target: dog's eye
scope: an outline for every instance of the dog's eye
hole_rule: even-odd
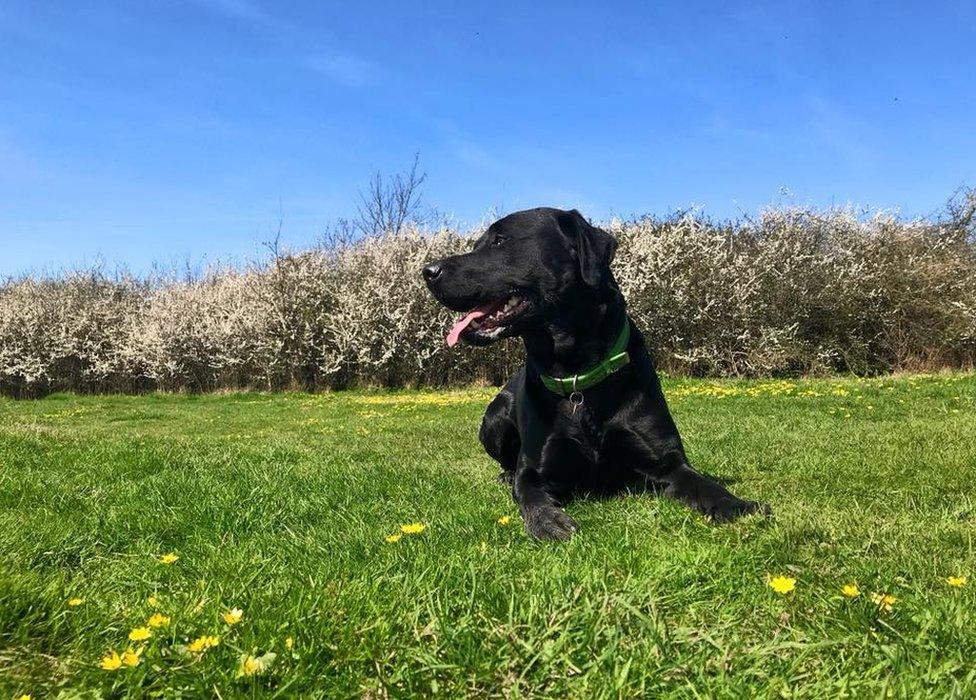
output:
[[[507,237],[503,236],[496,235],[492,241],[492,246],[496,247],[501,245],[507,240]]]

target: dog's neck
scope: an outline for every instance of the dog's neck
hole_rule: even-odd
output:
[[[587,371],[603,360],[617,339],[627,318],[624,299],[614,283],[600,290],[588,290],[583,298],[565,306],[565,311],[558,311],[540,326],[524,333],[523,338],[530,365],[542,374],[562,378]]]

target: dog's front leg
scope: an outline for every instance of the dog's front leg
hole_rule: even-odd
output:
[[[544,540],[565,540],[570,538],[579,526],[560,506],[558,501],[547,492],[538,469],[527,463],[524,457],[520,457],[513,483],[513,497],[523,517],[527,533],[534,538]]]
[[[611,443],[618,450],[608,455],[614,459],[630,461],[637,472],[652,482],[662,487],[666,495],[700,512],[714,522],[727,522],[750,513],[757,512],[768,515],[772,513],[769,506],[758,502],[742,499],[733,494],[715,479],[694,469],[690,464],[677,437],[659,437],[655,435],[647,435],[634,431],[624,431],[615,435]]]
[[[767,505],[737,497],[716,480],[695,470],[688,462],[680,449],[665,454],[652,470],[641,470],[655,481],[665,486],[665,494],[699,511],[715,522],[727,522],[749,513],[758,512],[768,515],[772,513]]]

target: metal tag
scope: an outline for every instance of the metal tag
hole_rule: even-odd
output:
[[[570,394],[569,399],[573,406],[573,415],[575,415],[578,409],[584,402],[584,398],[582,393],[578,391],[574,391]]]

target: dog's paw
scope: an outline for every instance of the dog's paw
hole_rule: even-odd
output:
[[[579,528],[578,524],[561,508],[551,505],[536,507],[524,515],[526,530],[530,537],[541,540],[568,540]]]
[[[501,485],[511,486],[514,482],[515,475],[514,471],[506,470],[500,473],[497,478],[498,483],[503,484]]]
[[[755,513],[768,518],[772,516],[772,510],[769,505],[764,503],[739,499],[727,499],[717,503],[706,511],[707,516],[713,523],[725,523],[733,521],[743,516]]]

